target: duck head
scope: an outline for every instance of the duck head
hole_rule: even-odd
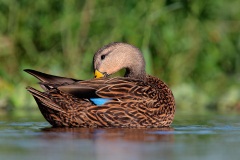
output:
[[[142,79],[144,80],[146,76],[145,67],[145,62],[142,54],[139,49],[131,45],[126,43],[115,42],[107,45],[99,49],[95,54],[93,60],[93,65],[95,72],[95,77],[97,78],[106,77],[117,72],[125,67],[126,71],[124,77],[126,77],[138,79]]]

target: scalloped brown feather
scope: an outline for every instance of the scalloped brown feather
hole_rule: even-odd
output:
[[[74,82],[68,81],[67,78],[60,83],[54,84],[51,80],[49,84],[46,80],[40,84],[49,89],[43,93],[33,88],[29,87],[27,89],[34,97],[38,105],[41,112],[47,121],[52,125],[56,127],[132,127],[136,128],[157,127],[167,127],[172,123],[175,110],[174,98],[171,91],[166,84],[157,78],[151,76],[147,76],[147,81],[145,82],[139,80],[128,78],[107,78],[95,79],[84,81],[80,81],[74,80]],[[96,106],[84,96],[88,89],[90,92],[95,91],[96,96],[106,98],[112,97],[113,99],[101,106]],[[83,93],[80,92],[84,89]],[[55,75],[54,78],[58,78]],[[61,80],[64,77],[60,77]]]

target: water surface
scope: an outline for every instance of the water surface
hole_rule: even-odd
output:
[[[237,160],[240,156],[239,148],[240,148],[240,115],[203,115],[199,116],[193,115],[177,115],[171,128],[149,129],[104,129],[70,128],[53,128],[40,116],[36,118],[27,114],[29,116],[12,116],[6,115],[0,117],[0,159],[14,159],[23,160],[42,159],[46,160],[55,159],[67,159],[106,160],[111,159],[118,160],[127,159],[131,160],[172,159],[184,160],[203,159],[209,159],[213,160],[226,159]]]

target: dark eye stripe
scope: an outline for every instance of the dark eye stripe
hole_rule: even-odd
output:
[[[106,53],[102,55],[101,54],[101,58],[100,56],[101,60],[103,60],[107,57],[105,56],[109,56],[107,55],[109,54],[114,50],[111,50]]]

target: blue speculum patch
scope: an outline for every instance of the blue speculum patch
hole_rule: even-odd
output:
[[[91,100],[95,105],[100,106],[104,104],[110,100],[112,99],[110,98],[90,98],[90,102]]]

